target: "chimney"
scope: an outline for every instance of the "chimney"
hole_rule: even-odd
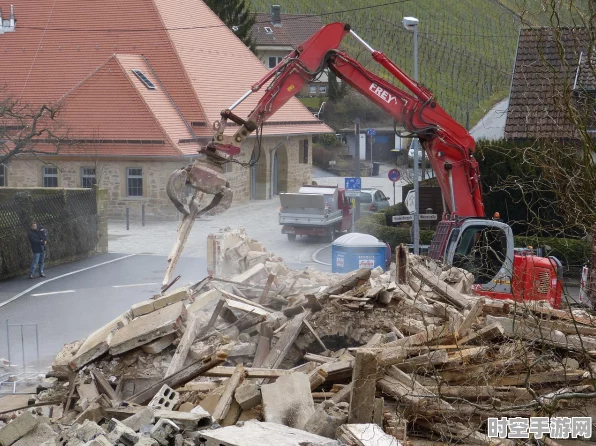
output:
[[[11,4],[11,12],[10,17],[9,28],[14,31],[15,25],[14,8],[13,4],[12,6]]]
[[[271,23],[272,23],[274,27],[281,27],[281,9],[280,5],[272,5],[271,8]]]

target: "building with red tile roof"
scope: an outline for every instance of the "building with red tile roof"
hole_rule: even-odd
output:
[[[127,206],[135,216],[144,203],[148,214],[157,217],[174,216],[176,211],[165,195],[165,182],[171,171],[197,158],[199,147],[210,140],[221,110],[226,109],[268,71],[265,67],[201,0],[105,0],[101,2],[83,2],[79,0],[0,0],[4,17],[14,4],[15,27],[0,34],[0,85],[5,86],[4,93],[34,108],[44,104],[59,108],[58,120],[76,142],[57,153],[48,153],[40,159],[23,156],[12,158],[0,176],[6,185],[80,187],[93,181],[110,190],[110,214],[122,215]],[[227,166],[229,180],[235,192],[234,203],[269,198],[280,192],[293,190],[310,181],[312,134],[332,132],[294,97],[264,125],[262,145],[256,148],[256,137],[248,139],[238,160],[260,159],[257,166],[247,169],[236,164]],[[241,116],[249,114],[263,93],[256,93],[234,110]]]

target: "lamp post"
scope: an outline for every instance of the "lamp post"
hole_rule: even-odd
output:
[[[413,174],[414,178],[415,210],[413,224],[413,240],[414,254],[419,255],[420,250],[419,241],[419,165],[418,167],[420,142],[416,138],[414,146]],[[418,29],[419,19],[412,17],[404,17],[402,23],[405,28],[409,31],[413,31],[414,35],[414,80],[418,83]]]

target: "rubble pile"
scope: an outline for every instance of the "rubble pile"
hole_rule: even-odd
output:
[[[471,444],[514,444],[513,440],[488,438],[486,424],[488,417],[590,416],[596,408],[591,399],[596,368],[596,322],[585,312],[554,310],[547,304],[493,300],[472,294],[473,277],[461,269],[444,268],[426,258],[408,255],[402,246],[390,271],[362,269],[346,275],[326,274],[311,270],[293,271],[241,231],[224,231],[210,237],[210,270],[229,274],[207,278],[196,284],[168,291],[139,304],[84,339],[64,346],[39,390],[36,408],[22,412],[0,430],[0,445],[196,445],[217,446],[356,445],[360,446],[412,444],[424,439]]]

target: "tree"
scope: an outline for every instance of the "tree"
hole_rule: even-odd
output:
[[[44,105],[34,109],[23,104],[18,100],[10,96],[0,96],[0,164],[5,164],[15,156],[25,154],[37,154],[58,153],[64,146],[70,146],[74,143],[68,136],[68,132],[64,130],[57,119],[58,109]]]
[[[206,3],[212,11],[216,13],[219,17],[252,52],[256,52],[255,44],[252,40],[252,27],[256,20],[255,14],[251,11],[250,4],[245,0],[206,0]]]

